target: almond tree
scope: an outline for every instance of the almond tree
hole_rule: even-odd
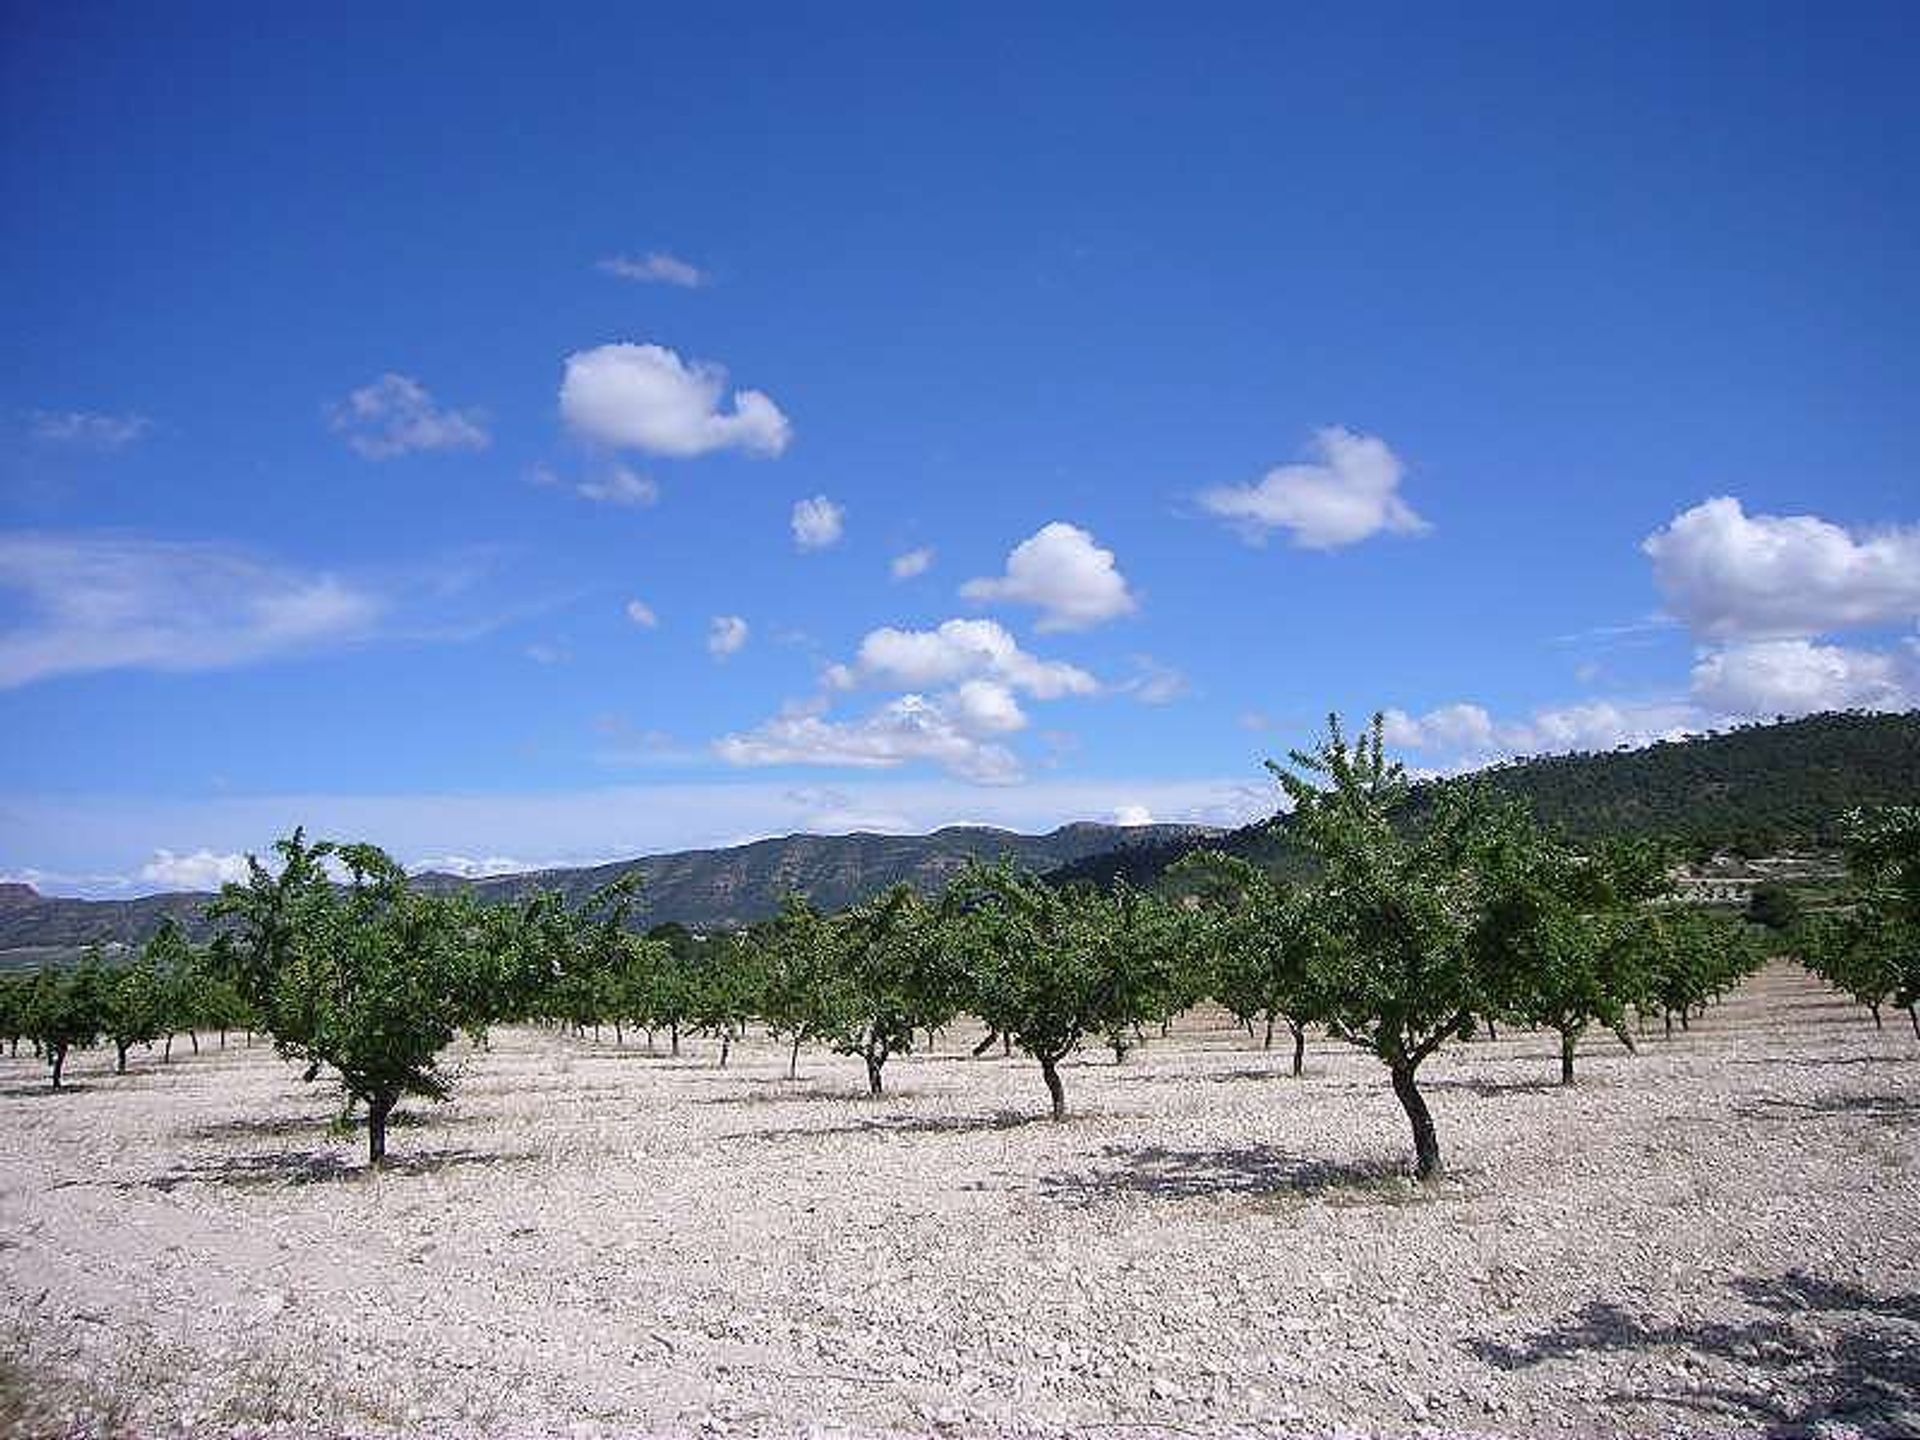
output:
[[[968,1007],[997,1032],[1038,1061],[1056,1122],[1068,1114],[1059,1065],[1085,1036],[1103,1034],[1151,1015],[1142,970],[1120,943],[1119,923],[1129,906],[1124,899],[1082,887],[1061,890],[1006,861],[992,867],[972,866],[952,884],[944,907],[956,950],[964,967]]]
[[[870,1095],[877,1097],[884,1092],[884,1066],[893,1054],[911,1052],[916,1030],[932,1030],[949,1021],[958,1008],[958,980],[933,917],[910,885],[898,884],[873,899],[838,915],[825,930],[834,978],[824,989],[823,1031],[836,1053],[859,1056],[864,1062]]]
[[[66,1062],[72,1049],[94,1046],[101,1035],[104,981],[98,948],[91,949],[78,967],[66,970],[43,967],[36,976],[24,1004],[24,1031],[38,1046],[51,1072],[52,1089],[61,1090]]]
[[[483,932],[468,899],[415,892],[402,869],[379,848],[366,844],[306,843],[302,831],[275,844],[283,864],[276,875],[250,855],[248,882],[227,884],[209,914],[233,925],[234,979],[283,1056],[306,1064],[305,1078],[312,1081],[324,1067],[336,1072],[346,1096],[367,1106],[369,1163],[384,1163],[388,1119],[402,1095],[447,1099],[452,1077],[438,1065],[440,1054],[462,1029],[476,1030],[492,1018],[476,993],[484,969],[473,952]],[[347,883],[336,888],[325,870],[330,859],[344,869]]]
[[[1302,1075],[1307,1026],[1321,1022],[1324,1006],[1316,988],[1316,976],[1330,943],[1311,888],[1283,883],[1245,860],[1216,851],[1198,851],[1172,867],[1170,874],[1197,904],[1194,945],[1210,973],[1215,998],[1232,1013],[1250,1023],[1254,1016],[1265,1017],[1264,1048],[1271,1048],[1276,1020],[1284,1021],[1293,1041],[1291,1074]]]
[[[125,1074],[128,1049],[135,1044],[149,1044],[166,1030],[166,989],[150,955],[143,952],[130,962],[106,970],[101,982],[100,1027],[116,1051],[116,1073]]]
[[[1642,903],[1666,888],[1664,858],[1658,846],[1642,842],[1617,842],[1581,851],[1543,835],[1525,813],[1509,806],[1494,813],[1479,855],[1488,881],[1474,941],[1493,1005],[1505,1015],[1555,1031],[1560,1041],[1560,1084],[1573,1085],[1577,1042],[1593,1022],[1606,1026],[1630,1052],[1634,1049],[1626,1012],[1644,991],[1645,981],[1632,939]]]
[[[1907,1011],[1916,1036],[1920,1039],[1920,807],[1898,806],[1850,812],[1841,822],[1852,889],[1845,909],[1809,922],[1802,931],[1803,948],[1810,968],[1869,1007],[1878,1026],[1881,1006],[1890,1002]]]
[[[1291,767],[1267,762],[1293,807],[1287,835],[1319,863],[1318,893],[1325,931],[1335,941],[1315,958],[1314,983],[1331,1033],[1374,1055],[1384,1065],[1413,1132],[1418,1177],[1429,1180],[1442,1173],[1441,1150],[1433,1119],[1417,1084],[1418,1068],[1449,1039],[1466,1034],[1487,1003],[1472,943],[1484,889],[1474,858],[1486,826],[1486,806],[1473,792],[1447,792],[1418,828],[1395,825],[1409,790],[1402,766],[1384,756],[1383,717],[1376,714],[1370,731],[1349,745],[1335,716],[1329,718],[1328,737],[1313,750],[1290,752]]]

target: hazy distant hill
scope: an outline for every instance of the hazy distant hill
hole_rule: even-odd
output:
[[[1447,787],[1475,782],[1527,803],[1541,820],[1580,838],[1625,834],[1666,836],[1695,853],[1729,849],[1751,854],[1832,843],[1834,820],[1853,806],[1920,802],[1920,712],[1895,715],[1827,714],[1628,750],[1540,758],[1513,762],[1465,776],[1430,782],[1415,789],[1414,812]],[[1061,877],[1103,881],[1119,873],[1146,884],[1194,846],[1178,838],[1069,863]],[[1261,863],[1279,863],[1285,853],[1284,819],[1251,825],[1210,843]]]
[[[1131,845],[1190,841],[1218,833],[1205,827],[1164,825],[1127,828],[1080,822],[1037,837],[984,827],[949,827],[924,836],[853,835],[829,836],[798,835],[731,848],[673,853],[587,868],[546,870],[471,882],[449,875],[429,874],[415,877],[424,888],[469,887],[487,898],[507,898],[542,889],[558,889],[572,898],[582,897],[636,865],[646,875],[644,924],[675,920],[696,929],[732,926],[771,915],[788,891],[804,892],[825,909],[842,908],[902,880],[925,889],[937,888],[970,859],[993,860],[1008,853],[1030,868],[1044,871]],[[165,915],[174,915],[198,937],[206,932],[199,915],[210,895],[182,893],[119,901],[40,897],[28,885],[0,885],[0,952],[115,942],[138,944],[153,933]]]

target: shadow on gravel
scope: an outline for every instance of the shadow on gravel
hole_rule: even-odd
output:
[[[1083,1175],[1042,1177],[1040,1193],[1068,1204],[1091,1205],[1120,1192],[1183,1199],[1236,1195],[1285,1195],[1331,1197],[1347,1192],[1355,1201],[1389,1203],[1418,1193],[1403,1162],[1384,1160],[1340,1162],[1294,1156],[1262,1147],[1215,1150],[1179,1150],[1156,1146],[1108,1145],[1101,1150],[1104,1157],[1119,1164]]]
[[[1889,1124],[1910,1122],[1920,1117],[1920,1099],[1901,1095],[1842,1095],[1802,1101],[1767,1098],[1741,1102],[1733,1108],[1741,1118],[1790,1122],[1814,1116],[1856,1116]]]
[[[1504,1080],[1436,1078],[1422,1083],[1422,1089],[1441,1090],[1464,1090],[1482,1098],[1491,1098],[1507,1095],[1564,1093],[1568,1089],[1552,1079]],[[1597,1082],[1587,1084],[1587,1088],[1597,1088]]]
[[[49,1082],[44,1081],[39,1083],[8,1087],[0,1090],[0,1098],[29,1099],[44,1097],[55,1098],[84,1093],[100,1087],[92,1084],[66,1081],[58,1091],[54,1090]]]
[[[177,1133],[188,1139],[211,1141],[239,1139],[281,1139],[300,1136],[319,1136],[328,1133],[340,1116],[335,1110],[311,1115],[268,1117],[237,1117],[186,1127]],[[478,1116],[447,1110],[405,1110],[394,1112],[389,1118],[389,1128],[396,1130],[439,1129],[476,1122]],[[352,1127],[355,1132],[365,1133],[360,1117],[356,1114]]]
[[[1777,1053],[1765,1058],[1736,1058],[1731,1063],[1744,1066],[1778,1069],[1784,1061],[1796,1068],[1811,1068],[1866,1065],[1889,1065],[1911,1067],[1914,1062],[1910,1057],[1878,1055],[1868,1055],[1837,1057],[1812,1057],[1799,1055],[1785,1056]]]
[[[837,1126],[772,1128],[754,1131],[735,1132],[715,1137],[722,1141],[793,1141],[842,1136],[906,1135],[946,1133],[969,1133],[1016,1128],[1043,1121],[1044,1115],[1027,1112],[1001,1111],[986,1116],[885,1116]],[[834,1097],[845,1101],[849,1096]]]
[[[123,1182],[119,1189],[149,1188],[166,1193],[187,1185],[229,1186],[241,1189],[349,1181],[376,1173],[363,1160],[330,1150],[280,1154],[230,1157],[198,1164],[181,1166],[144,1181]],[[391,1155],[379,1173],[383,1175],[423,1175],[473,1168],[486,1169],[510,1167],[536,1159],[532,1152],[490,1152],[465,1148]]]
[[[1771,1440],[1803,1440],[1839,1423],[1869,1435],[1920,1436],[1920,1295],[1881,1296],[1845,1283],[1791,1271],[1773,1279],[1736,1279],[1732,1296],[1765,1314],[1746,1321],[1659,1324],[1609,1302],[1591,1302],[1554,1328],[1512,1344],[1481,1340],[1464,1341],[1464,1348],[1497,1369],[1512,1372],[1559,1359],[1577,1359],[1605,1352],[1675,1351],[1676,1386],[1671,1390],[1620,1390],[1608,1399],[1704,1411],[1738,1423]]]

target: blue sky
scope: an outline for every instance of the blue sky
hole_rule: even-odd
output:
[[[1920,704],[1920,300],[1919,25],[1910,6],[1478,7],[1465,18],[1399,7],[1342,19],[1266,7],[757,7],[710,16],[582,7],[514,18],[419,4],[292,16],[241,6],[0,8],[0,245],[0,870],[58,892],[114,894],[212,881],[295,822],[384,842],[408,863],[480,867],[587,860],[809,829],[913,829],[972,819],[1036,829],[1077,818],[1242,820],[1272,807],[1259,759],[1311,739],[1323,714],[1387,708],[1408,762],[1441,770],[1507,754],[1611,745],[1782,713]]]

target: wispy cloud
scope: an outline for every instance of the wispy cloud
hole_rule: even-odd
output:
[[[330,411],[330,425],[355,452],[368,459],[381,460],[419,452],[484,450],[491,442],[482,410],[457,411],[438,407],[430,394],[415,378],[389,372],[371,384],[354,391]]]
[[[596,261],[595,268],[603,273],[634,282],[661,284],[690,289],[703,287],[711,282],[711,275],[692,264],[666,252],[654,251],[637,257],[613,256]]]
[[[162,541],[124,536],[16,533],[0,536],[0,590],[16,594],[22,614],[0,633],[0,688],[12,688],[60,675],[129,668],[185,672],[225,668],[364,638],[387,609],[383,597],[363,585],[331,574],[308,572],[218,544]]]
[[[30,429],[33,439],[44,443],[111,452],[126,448],[145,436],[151,429],[151,421],[142,415],[76,411],[57,412],[35,411],[30,418]]]
[[[803,551],[819,550],[834,546],[844,534],[845,510],[823,494],[795,502],[791,516],[791,527],[796,547]]]

